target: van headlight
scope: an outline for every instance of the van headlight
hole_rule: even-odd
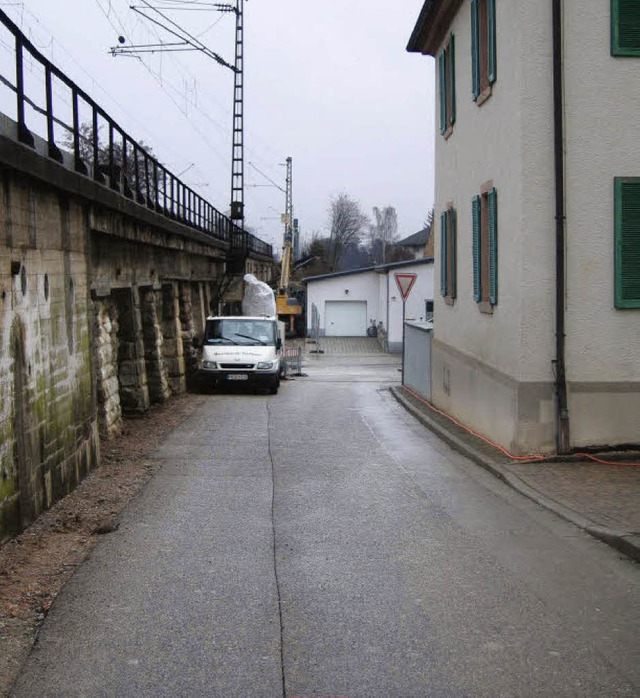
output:
[[[259,362],[257,365],[257,369],[266,370],[270,369],[274,366],[273,362]]]
[[[217,369],[217,363],[214,361],[207,360],[203,360],[202,365],[203,369]]]

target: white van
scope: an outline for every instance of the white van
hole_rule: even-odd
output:
[[[280,380],[284,325],[277,317],[257,316],[219,316],[207,318],[204,335],[201,346],[198,377],[202,387],[212,387],[226,383],[250,384],[267,389],[275,395],[278,391]]]

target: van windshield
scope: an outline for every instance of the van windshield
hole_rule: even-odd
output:
[[[204,344],[248,345],[275,345],[276,341],[275,328],[275,322],[266,320],[252,320],[237,318],[239,319],[225,319],[207,320],[205,329]]]

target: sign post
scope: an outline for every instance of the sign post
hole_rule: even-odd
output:
[[[416,280],[417,274],[415,273],[406,273],[398,272],[394,274],[396,283],[401,296],[403,304],[402,323],[402,383],[404,386],[405,360],[405,320],[406,316],[405,309],[406,300]]]

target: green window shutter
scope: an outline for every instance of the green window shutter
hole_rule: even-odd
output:
[[[611,0],[611,55],[616,56],[640,56],[640,2],[636,0]]]
[[[615,278],[615,308],[640,308],[640,178],[614,178],[614,200],[615,210],[614,221],[615,247],[614,256]]]
[[[442,296],[447,296],[447,215],[446,211],[442,211],[440,219],[441,225],[441,242],[440,257],[441,261],[440,278],[440,291]]]
[[[481,288],[481,272],[480,268],[481,262],[480,239],[480,219],[481,201],[479,195],[472,198],[472,243],[473,265],[473,284],[474,300],[479,303],[482,299]]]
[[[493,84],[496,80],[496,27],[495,4],[495,0],[487,0],[487,20],[488,24],[487,31],[487,49],[488,53],[487,60],[487,75],[489,84]]]
[[[449,124],[452,125],[455,123],[456,115],[456,101],[455,78],[455,39],[453,34],[451,34],[449,44],[449,74],[450,96],[450,105],[451,107],[449,117]]]
[[[488,237],[489,259],[489,300],[492,305],[497,304],[498,298],[498,229],[497,206],[497,193],[495,188],[491,188],[487,194],[488,200],[488,213]]]
[[[473,101],[476,101],[480,92],[479,55],[478,10],[477,0],[471,0],[471,56],[472,78],[472,91]]]
[[[445,55],[443,50],[438,55],[438,65],[440,96],[440,133],[444,134],[447,128],[446,111],[446,88]]]
[[[456,285],[457,273],[456,244],[457,228],[456,213],[453,208],[449,210],[449,237],[448,252],[450,260],[448,269],[449,268],[450,272],[448,281],[449,283],[449,294],[452,299],[455,299],[457,295],[457,283]]]

